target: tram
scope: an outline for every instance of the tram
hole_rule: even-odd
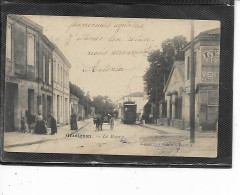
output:
[[[134,124],[136,121],[137,113],[136,115],[137,108],[137,104],[136,106],[135,102],[127,101],[129,102],[125,102],[123,103],[122,112],[122,122],[125,124]]]

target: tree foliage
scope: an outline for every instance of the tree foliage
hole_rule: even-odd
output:
[[[93,105],[95,108],[96,113],[113,114],[114,112],[115,105],[114,104],[109,98],[108,96],[101,96],[99,95],[93,98]]]
[[[74,95],[75,96],[79,99],[79,104],[83,105],[84,106],[84,110],[89,112],[88,113],[88,114],[92,113],[90,108],[93,104],[93,103],[89,95],[89,93],[87,93],[85,94],[83,90],[78,86],[69,82],[70,90],[70,94]]]
[[[149,97],[149,102],[155,103],[159,101],[164,98],[163,90],[173,64],[175,60],[184,60],[184,54],[183,49],[187,42],[185,37],[181,35],[177,36],[173,37],[175,38],[164,40],[162,43],[162,52],[159,51],[161,50],[157,50],[150,52],[147,59],[149,63],[149,66],[144,76],[143,77],[145,85],[145,90]]]
[[[92,113],[90,107],[95,107],[95,113],[99,113],[99,112],[107,114],[108,113],[113,113],[115,106],[112,102],[108,96],[100,96],[93,97],[93,99],[92,101],[88,93],[84,93],[84,91],[78,86],[70,82],[70,93],[75,96],[79,99],[79,104],[83,105],[86,112],[88,111],[88,114]]]

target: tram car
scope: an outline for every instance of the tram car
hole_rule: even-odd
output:
[[[137,113],[136,115],[137,105],[133,102],[126,102],[123,104],[122,111],[122,122],[125,124],[132,124],[136,122]]]

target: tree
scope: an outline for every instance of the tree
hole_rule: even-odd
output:
[[[91,109],[90,109],[93,104],[91,99],[89,95],[89,93],[84,94],[83,90],[81,90],[79,86],[76,85],[71,83],[72,82],[69,82],[70,90],[70,94],[74,95],[75,96],[79,99],[79,104],[83,105],[84,107],[84,109],[86,112],[85,111],[86,115],[88,111],[88,114],[91,114]]]
[[[178,35],[180,36],[175,36],[172,41],[173,41],[173,42],[175,49],[175,60],[184,60],[184,53],[183,49],[187,44],[188,43],[186,39],[187,38],[182,35]]]
[[[148,60],[150,64],[148,69],[143,77],[144,78],[145,86],[145,90],[149,96],[149,100],[152,102],[154,102],[162,97],[163,94],[161,92],[164,86],[164,74],[168,69],[164,61],[165,61],[162,54],[159,50],[155,50],[150,53],[148,57]]]
[[[96,113],[100,113],[109,114],[107,113],[113,114],[115,106],[109,98],[108,96],[101,96],[99,95],[93,98],[93,105],[95,108]]]
[[[173,64],[175,60],[184,60],[184,54],[183,49],[187,42],[185,37],[181,35],[177,36],[176,36],[172,39],[168,39],[163,41],[162,44],[162,52],[159,51],[161,50],[157,50],[150,52],[147,59],[149,63],[149,66],[146,72],[143,77],[145,86],[145,90],[147,94],[149,97],[149,103],[153,103],[156,106],[159,101],[163,99],[164,99],[164,95],[163,90],[165,86],[167,80]],[[158,108],[154,113],[156,116]]]

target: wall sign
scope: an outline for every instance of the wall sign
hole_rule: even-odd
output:
[[[205,46],[201,48],[201,62],[202,60],[201,67],[201,81],[204,83],[218,83],[219,81],[219,77],[220,53],[219,48],[215,46]]]

